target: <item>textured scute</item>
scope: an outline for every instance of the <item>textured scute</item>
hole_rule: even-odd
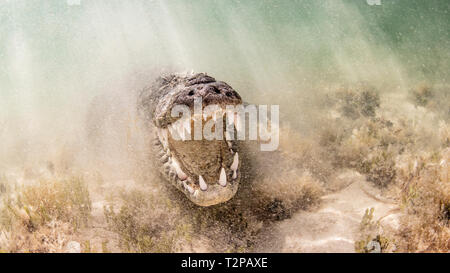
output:
[[[234,105],[242,103],[241,98],[237,92],[225,82],[218,81],[214,78],[203,73],[189,75],[173,74],[159,77],[148,87],[143,89],[139,95],[138,107],[140,111],[147,120],[152,121],[157,127],[165,127],[176,120],[171,115],[170,111],[174,105],[179,104],[189,106],[192,110],[194,103],[194,99],[198,97],[203,97],[203,101],[204,105],[211,104],[232,104]]]
[[[191,111],[190,117],[183,117],[183,121],[187,118],[193,123],[194,101],[201,99],[203,107],[215,105],[225,109],[225,105],[236,105],[243,104],[239,94],[226,83],[218,81],[204,73],[189,75],[173,74],[159,77],[149,87],[142,90],[139,95],[137,104],[138,110],[145,123],[148,130],[153,132],[152,146],[153,150],[152,155],[157,166],[164,179],[184,193],[191,201],[200,206],[209,206],[228,201],[235,195],[239,184],[240,176],[239,170],[232,170],[233,158],[239,153],[233,141],[229,141],[216,139],[212,140],[178,140],[171,135],[181,127],[175,122],[182,117],[176,116],[172,117],[172,111],[175,106],[187,106]],[[201,118],[202,125],[205,126],[205,122]]]

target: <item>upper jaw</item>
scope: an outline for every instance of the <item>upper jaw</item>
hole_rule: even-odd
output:
[[[227,84],[223,82],[215,82],[209,83],[198,83],[183,85],[178,85],[164,97],[163,102],[158,104],[156,111],[154,113],[154,121],[156,126],[159,127],[164,128],[177,121],[180,118],[172,116],[172,109],[176,106],[180,106],[187,107],[194,114],[196,101],[202,100],[202,108],[211,105],[216,105],[222,109],[225,110],[227,106],[233,106],[242,105],[243,102],[239,94]],[[211,91],[215,89],[218,93]]]

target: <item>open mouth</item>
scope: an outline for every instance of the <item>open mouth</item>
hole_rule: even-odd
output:
[[[240,177],[240,161],[238,147],[236,141],[231,139],[230,135],[237,133],[235,123],[237,122],[236,118],[230,119],[224,119],[222,113],[218,119],[216,113],[207,118],[202,116],[200,117],[194,115],[183,120],[169,124],[166,128],[157,128],[156,133],[157,138],[155,144],[160,149],[158,154],[162,167],[162,172],[179,190],[183,191],[190,200],[196,204],[202,206],[208,206],[228,201],[234,196],[238,188]],[[214,119],[213,133],[218,122],[222,122],[224,130],[221,138],[217,139],[208,140],[203,137],[199,140],[187,139],[180,136],[190,132],[190,136],[194,136],[195,123],[199,122],[202,128],[213,121],[210,119]],[[234,129],[230,132],[230,128]]]

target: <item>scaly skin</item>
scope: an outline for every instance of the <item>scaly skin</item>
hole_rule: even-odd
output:
[[[209,105],[217,105],[223,109],[228,105],[236,106],[243,103],[238,93],[227,84],[219,81],[203,73],[191,75],[170,75],[158,78],[151,86],[143,90],[139,96],[138,107],[151,131],[155,132],[152,147],[152,154],[156,155],[156,164],[164,178],[181,191],[194,203],[201,206],[209,206],[228,201],[236,194],[241,177],[240,169],[242,160],[238,159],[243,157],[235,140],[222,140],[175,140],[170,131],[175,128],[179,117],[171,117],[171,110],[176,105],[187,106],[194,113],[194,99],[201,97],[203,108]]]

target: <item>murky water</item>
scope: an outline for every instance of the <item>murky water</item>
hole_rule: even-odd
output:
[[[449,1],[382,1],[380,6],[370,6],[364,0],[292,1],[94,1],[87,0],[60,1],[4,1],[0,3],[0,115],[2,127],[1,161],[20,161],[31,156],[29,150],[47,151],[47,146],[56,142],[60,143],[79,133],[86,105],[95,95],[113,90],[133,90],[146,84],[151,75],[163,71],[205,71],[232,84],[246,99],[261,103],[277,103],[284,106],[284,112],[297,113],[300,122],[304,122],[301,107],[306,105],[312,90],[335,83],[367,81],[379,86],[389,86],[389,93],[420,82],[447,82],[450,69]],[[26,142],[29,148],[12,148],[20,142]]]
[[[309,132],[315,117],[327,110],[311,103],[318,95],[336,86],[366,82],[388,96],[406,93],[410,88],[424,83],[430,85],[444,85],[449,83],[450,63],[450,2],[446,0],[381,0],[381,5],[369,5],[366,0],[281,1],[265,0],[207,0],[185,1],[167,0],[129,1],[65,0],[43,1],[1,0],[0,8],[0,174],[13,167],[21,168],[65,157],[72,164],[86,165],[89,149],[85,141],[89,107],[96,96],[101,95],[107,101],[120,102],[118,108],[108,108],[108,115],[124,123],[131,119],[122,116],[122,110],[133,107],[133,91],[147,85],[155,75],[170,71],[188,71],[205,72],[231,84],[247,101],[263,104],[280,104],[281,120],[305,134]],[[110,160],[122,163],[121,141],[112,130],[106,147]],[[107,126],[114,126],[114,121]]]

